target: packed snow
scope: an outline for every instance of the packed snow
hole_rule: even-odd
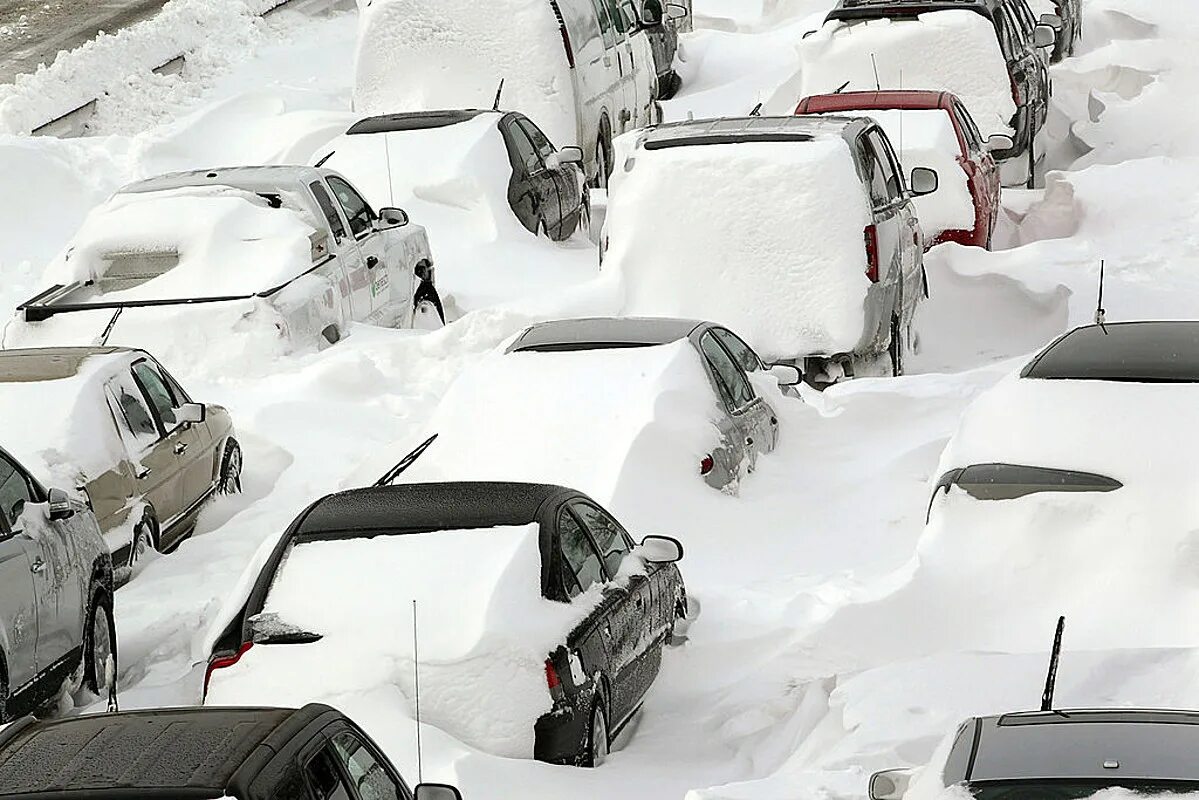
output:
[[[593,481],[593,494],[635,532],[675,534],[687,548],[681,571],[701,609],[683,646],[665,653],[662,674],[608,762],[598,770],[568,769],[490,755],[462,739],[461,719],[424,721],[424,778],[456,782],[468,798],[602,797],[738,800],[777,797],[862,798],[872,770],[937,765],[938,749],[964,717],[1037,706],[1056,616],[1069,614],[1057,692],[1058,704],[1199,707],[1195,634],[1186,614],[1196,583],[1189,468],[1158,486],[1161,470],[1187,460],[1189,411],[1165,392],[1088,394],[1078,420],[1048,432],[1036,422],[1044,407],[1019,396],[1021,437],[1005,435],[1014,418],[992,407],[1011,388],[1001,383],[1050,339],[1094,315],[1100,258],[1107,260],[1104,300],[1109,319],[1194,317],[1199,285],[1199,246],[1194,235],[1199,157],[1191,99],[1199,88],[1199,25],[1184,4],[1145,0],[1084,0],[1084,35],[1077,55],[1051,68],[1055,89],[1047,130],[1050,173],[1042,191],[1005,190],[994,253],[948,243],[926,254],[931,294],[916,320],[921,346],[903,379],[858,380],[779,401],[780,444],[735,497],[712,491],[692,474],[661,480],[659,463],[639,461],[613,496],[577,461],[562,480]],[[558,245],[429,225],[440,280],[470,299],[457,322],[430,334],[355,326],[352,337],[321,352],[281,354],[251,370],[227,354],[227,340],[181,324],[146,328],[143,340],[197,396],[229,407],[246,453],[245,494],[218,498],[202,512],[196,536],[147,566],[116,598],[123,708],[199,703],[207,636],[262,563],[262,551],[313,498],[378,476],[423,437],[454,379],[537,318],[618,313],[632,293],[584,240]],[[163,172],[236,163],[307,162],[364,112],[352,110],[358,18],[348,15],[269,30],[211,61],[203,76],[139,77],[103,100],[106,136],[75,140],[0,137],[0,165],[17,189],[0,198],[0,297],[8,309],[45,287],[45,269],[93,208],[124,183]],[[836,89],[851,64],[858,88],[875,85],[867,56],[876,37],[870,26],[816,32],[832,0],[696,0],[696,32],[685,36],[684,89],[664,105],[668,118],[745,113],[761,100],[787,114],[802,94]],[[1046,495],[988,503],[955,492],[940,499],[927,529],[924,515],[950,439],[953,453],[1010,453],[1110,471],[1125,487],[1099,496]],[[268,673],[293,698],[331,701],[364,725],[411,781],[417,773],[412,687],[401,664],[385,676],[345,670],[334,679],[322,669]],[[679,205],[640,199],[651,223],[619,236],[647,237],[654,228],[699,240],[710,235],[698,197]],[[3,110],[5,130],[27,131],[31,97],[48,108],[74,101],[65,73],[51,70]],[[774,180],[757,183],[783,215],[825,196]],[[896,66],[898,49],[877,45],[880,78],[916,89],[920,70]],[[694,292],[698,279],[681,259],[662,305]],[[1005,75],[976,86],[979,98],[1011,103]],[[903,48],[937,79],[955,58],[927,59],[924,47]],[[496,82],[489,78],[472,104],[489,106]],[[749,338],[756,319],[721,319]],[[478,275],[504,275],[485,291],[471,289]],[[741,181],[724,180],[717,196],[742,192]],[[1116,419],[1088,438],[1087,420]],[[969,413],[970,403],[998,384],[999,392]],[[88,69],[122,71],[114,56]],[[545,425],[565,418],[547,402]],[[1081,388],[1059,387],[1072,405]],[[1006,126],[1011,107],[992,116]]]

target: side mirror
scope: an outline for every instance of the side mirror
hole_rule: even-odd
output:
[[[658,3],[651,0],[642,5],[639,21],[642,27],[655,27],[661,25],[663,21],[662,9]]]
[[[405,211],[398,208],[388,207],[384,207],[379,210],[379,217],[376,227],[379,230],[387,230],[402,227],[409,224],[409,217]]]
[[[581,166],[584,160],[584,155],[581,148],[573,146],[567,146],[559,149],[557,153],[559,164],[577,164]]]
[[[1036,48],[1048,48],[1053,46],[1056,41],[1056,32],[1052,26],[1041,24],[1035,27],[1033,33],[1033,43]]]
[[[900,800],[907,791],[912,775],[910,770],[904,769],[892,769],[874,773],[870,778],[869,787],[869,796],[871,800]]]
[[[179,423],[203,423],[206,418],[206,407],[200,403],[185,403],[176,411],[176,418]]]
[[[671,537],[656,535],[648,535],[642,539],[639,547],[641,556],[651,563],[673,563],[682,560],[684,553],[682,545],[678,540]]]
[[[447,784],[421,783],[416,786],[414,792],[414,800],[462,800],[462,796],[459,790],[455,787]]]
[[[912,195],[917,197],[931,194],[937,190],[939,183],[938,177],[936,171],[925,167],[917,167],[912,170],[910,182],[910,186]]]
[[[74,516],[75,511],[66,492],[60,489],[52,488],[48,492],[48,516],[51,521],[57,521],[69,519]]]
[[[775,377],[779,385],[783,387],[791,386],[795,386],[802,382],[803,377],[802,372],[798,367],[792,364],[782,363],[776,363],[768,365],[767,370],[771,375]]]
[[[1012,137],[1002,134],[994,134],[989,136],[985,143],[985,148],[987,152],[991,153],[1011,150],[1015,147],[1015,143]]]
[[[1063,23],[1062,19],[1059,15],[1051,13],[1046,13],[1041,15],[1038,21],[1039,24],[1048,26],[1055,30],[1061,30]]]
[[[679,20],[686,19],[689,13],[687,7],[683,5],[675,3],[668,3],[666,7],[666,14],[673,20]]]

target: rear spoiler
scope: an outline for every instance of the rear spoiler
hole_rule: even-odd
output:
[[[99,310],[122,310],[130,308],[159,307],[206,304],[271,297],[299,278],[306,276],[334,259],[337,254],[330,254],[302,273],[281,284],[266,290],[252,294],[152,300],[136,300],[57,304],[46,301],[72,286],[57,284],[17,306],[25,322],[40,322],[59,314]]]

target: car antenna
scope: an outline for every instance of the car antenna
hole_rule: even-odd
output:
[[[335,153],[335,151],[330,151],[330,152],[317,161],[314,166],[315,168],[319,168],[325,164]]]
[[[504,85],[504,79],[501,77],[494,99],[492,109],[494,111],[498,111],[500,107],[500,101]]]
[[[438,434],[433,434],[406,455],[392,468],[372,485],[376,487],[388,485],[397,477],[411,466],[432,444],[438,438]]]
[[[836,89],[834,90],[832,94],[838,94],[848,87],[852,80],[847,80]]]
[[[1095,323],[1100,326],[1102,331],[1106,335],[1106,329],[1104,325],[1106,312],[1103,306],[1103,295],[1105,271],[1105,261],[1101,259],[1100,267],[1098,293],[1097,304],[1095,315]]]
[[[749,116],[754,117],[760,116],[760,113],[763,106],[763,102],[758,102],[749,113]]]
[[[416,730],[418,778],[418,784],[423,783],[423,769],[420,700],[419,677],[419,658],[417,624],[418,619],[417,612],[417,602],[414,598],[412,603],[413,637],[413,662]]]
[[[871,59],[876,86],[876,91],[881,91],[881,83],[879,77],[876,58],[874,53],[872,51],[871,55]]]
[[[1042,697],[1041,712],[1052,712],[1053,697],[1065,623],[1065,616],[1061,615],[1057,623],[1046,682]]]

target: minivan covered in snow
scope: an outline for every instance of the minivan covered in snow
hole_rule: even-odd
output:
[[[559,146],[577,145],[583,149],[587,176],[598,185],[605,185],[612,165],[612,138],[657,120],[657,80],[652,47],[632,2],[613,0],[443,0],[433,4],[423,0],[360,0],[360,32],[357,52],[354,102],[356,111],[375,115],[409,111],[500,106],[526,114]]]

